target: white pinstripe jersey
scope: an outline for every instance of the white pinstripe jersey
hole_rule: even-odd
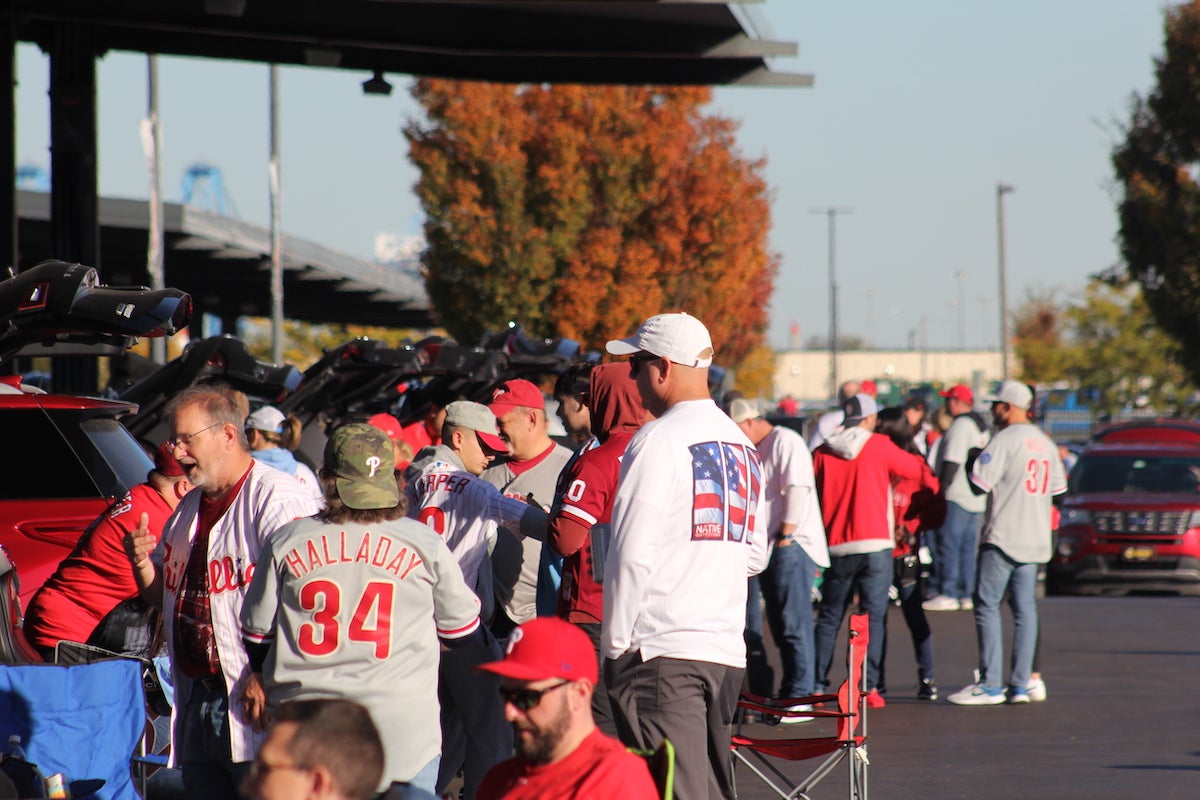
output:
[[[499,525],[520,532],[520,522],[529,507],[525,502],[504,496],[495,486],[463,469],[461,465],[443,455],[436,455],[417,465],[420,470],[406,473],[406,490],[409,516],[427,525],[437,532],[458,561],[468,586],[476,587],[480,570],[497,538]]]

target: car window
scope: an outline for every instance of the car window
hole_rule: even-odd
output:
[[[1086,456],[1081,459],[1072,475],[1072,490],[1076,493],[1149,493],[1194,494],[1200,493],[1200,458],[1182,456],[1160,457],[1126,456]]]
[[[12,500],[120,497],[133,486],[144,480],[153,463],[116,419],[105,417],[86,419],[76,410],[6,409],[2,415],[5,432],[6,479],[0,482],[0,499]]]

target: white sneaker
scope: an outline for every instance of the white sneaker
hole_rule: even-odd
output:
[[[780,718],[780,724],[790,724],[807,723],[813,721],[814,717],[804,716],[782,715]],[[788,707],[784,710],[791,712],[801,712],[813,710],[813,706],[809,704],[802,704]]]
[[[970,598],[963,598],[959,603],[959,610],[974,610],[973,600]]]
[[[986,687],[977,683],[969,685],[947,697],[948,702],[958,705],[997,705],[1006,703],[1005,691],[1000,687]]]
[[[1044,679],[1038,678],[1036,679],[1030,679],[1026,687],[1029,698],[1032,702],[1044,702],[1047,698],[1047,691]]]
[[[927,611],[952,611],[959,610],[960,604],[957,599],[942,595],[938,595],[922,603],[922,608]]]

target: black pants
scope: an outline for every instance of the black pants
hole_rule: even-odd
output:
[[[513,749],[513,732],[504,715],[504,707],[499,694],[500,678],[494,674],[478,671],[475,667],[480,664],[501,659],[504,655],[496,639],[484,628],[485,640],[443,652],[439,668],[439,699],[441,706],[442,754],[437,782],[437,795],[441,795],[461,769],[464,777],[463,798],[472,800],[483,777],[493,765],[510,757]]]
[[[637,653],[605,661],[605,678],[613,704],[618,732],[624,745],[644,749],[655,749],[664,738],[671,740],[676,752],[676,773],[674,793],[677,800],[714,800],[718,798],[735,798],[730,753],[731,725],[745,670],[715,663],[669,658],[657,658],[644,662]]]

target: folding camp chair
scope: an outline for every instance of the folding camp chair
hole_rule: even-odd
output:
[[[656,750],[644,750],[633,748],[627,748],[631,752],[644,758],[657,788],[660,800],[674,800],[673,788],[675,777],[675,748],[668,739],[664,739]]]
[[[29,759],[46,775],[61,773],[71,782],[97,778],[104,782],[100,796],[109,800],[137,800],[129,762],[142,736],[145,723],[144,701],[139,665],[131,660],[114,660],[68,667],[45,664],[0,667],[0,736],[19,735]]]
[[[170,738],[170,706],[164,695],[153,661],[147,658],[122,654],[92,645],[64,640],[57,643],[55,650],[55,664],[67,666],[95,663],[121,659],[136,663],[140,670],[145,702],[146,722],[143,735],[134,754],[131,763],[139,794],[144,798],[148,796],[148,785],[150,777],[156,770],[166,767],[169,760]]]
[[[777,717],[811,717],[818,720],[827,718],[836,720],[836,733],[832,736],[777,739],[757,738],[741,734],[742,723],[730,741],[736,779],[737,767],[744,766],[784,800],[811,800],[808,792],[844,760],[849,764],[849,800],[867,800],[867,710],[864,666],[869,638],[868,619],[866,614],[851,615],[847,661],[847,678],[836,693],[773,701],[744,693],[738,704],[742,716],[747,710]],[[818,766],[799,783],[794,783],[773,760],[797,761],[822,759]],[[797,705],[833,705],[837,708],[816,708],[804,712],[788,710]]]

